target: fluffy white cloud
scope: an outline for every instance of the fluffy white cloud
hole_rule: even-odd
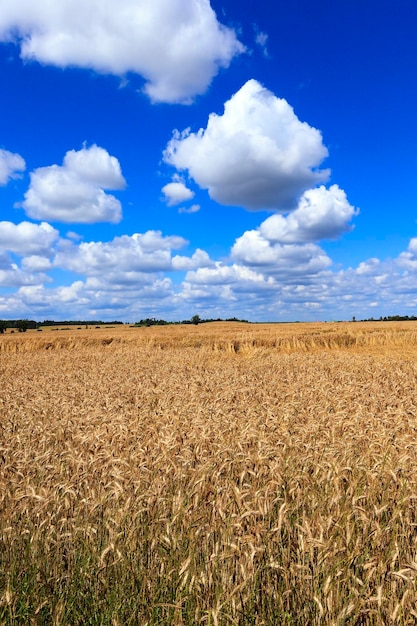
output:
[[[23,285],[33,285],[47,280],[47,277],[42,275],[41,278],[36,272],[32,273],[23,269],[19,268],[17,264],[11,262],[4,257],[0,257],[0,287],[19,287]]]
[[[10,152],[4,149],[0,149],[0,185],[6,185],[9,180],[18,177],[19,173],[24,171],[26,167],[25,161],[19,154]]]
[[[62,166],[54,165],[36,169],[30,174],[31,182],[22,205],[27,215],[33,219],[72,223],[120,222],[122,214],[121,204],[113,195],[107,194],[104,190],[115,189],[123,189],[126,183],[122,175],[119,162],[103,148],[94,145],[89,148],[85,147],[79,151],[72,150],[66,153]]]
[[[276,214],[266,219],[259,228],[261,235],[270,241],[285,243],[297,243],[315,241],[322,239],[335,239],[345,232],[351,229],[349,222],[359,211],[349,204],[345,192],[336,185],[332,185],[328,190],[323,186],[313,189],[307,190],[300,199],[296,210],[286,217]]]
[[[132,280],[136,280],[135,273],[159,272],[173,270],[171,252],[184,246],[188,243],[182,237],[172,236],[163,237],[160,231],[149,231],[143,234],[126,235],[118,237],[109,242],[83,242],[78,245],[68,242],[62,246],[55,259],[55,266],[89,276],[105,274],[109,278],[113,275],[123,282],[128,274]]]
[[[52,268],[52,260],[56,245],[59,240],[59,232],[46,223],[38,225],[27,222],[16,224],[3,220],[0,224],[0,286],[7,287],[19,287],[23,285],[34,285],[51,281],[50,277],[44,273]],[[22,257],[20,265],[14,261],[11,254]],[[0,297],[0,311],[2,300]]]
[[[285,275],[289,281],[295,275],[301,275],[305,277],[312,274],[316,274],[325,269],[331,264],[331,260],[320,247],[312,243],[298,244],[284,244],[271,242],[267,239],[257,230],[252,230],[244,233],[241,237],[237,239],[232,249],[232,258],[242,264],[260,268],[267,273]]]
[[[245,281],[253,286],[274,285],[274,279],[271,277],[265,278],[262,274],[244,266],[236,264],[226,265],[220,262],[216,262],[213,267],[208,267],[200,268],[195,271],[188,272],[186,278],[186,282],[199,285],[228,285],[233,284],[239,281]]]
[[[417,266],[400,267],[399,258],[386,261],[368,259],[354,268],[336,271],[325,269],[309,275],[295,272],[271,273],[268,266],[249,266],[239,262],[227,263],[218,261],[205,266],[200,265],[208,258],[198,250],[193,256],[195,269],[188,271],[182,285],[174,285],[167,276],[133,269],[121,271],[115,266],[108,265],[103,272],[86,268],[87,277],[64,287],[46,287],[40,284],[47,279],[40,274],[42,260],[31,256],[24,260],[27,266],[20,268],[0,253],[0,285],[21,287],[13,293],[0,293],[0,313],[16,317],[63,318],[68,316],[68,304],[71,303],[71,314],[74,319],[89,319],[93,318],[133,320],[151,316],[177,320],[188,318],[197,311],[204,317],[240,317],[262,321],[275,320],[348,319],[391,314],[395,311],[414,313],[417,306]],[[150,251],[156,247],[160,238],[157,233],[146,233],[144,243]],[[183,257],[174,257],[170,268],[187,269]],[[296,245],[287,246],[295,251]]]
[[[336,271],[329,269],[330,260],[320,248],[312,243],[285,243],[268,238],[259,229],[245,232],[234,244],[230,262],[212,261],[204,250],[197,249],[191,257],[172,253],[188,244],[182,237],[164,236],[158,231],[118,237],[108,242],[83,242],[61,239],[58,232],[48,224],[41,224],[0,222],[0,233],[6,245],[0,245],[0,288],[0,317],[67,318],[69,304],[72,318],[85,319],[93,318],[133,320],[148,317],[161,317],[167,319],[186,319],[196,312],[205,317],[240,317],[262,321],[275,320],[348,319],[382,315],[414,313],[417,307],[417,238],[411,240],[407,249],[394,260],[368,259],[355,267]],[[80,274],[80,279],[66,286],[55,286],[47,273],[54,267]],[[187,272],[182,284],[170,279],[166,273]],[[12,255],[22,256],[20,267]]]
[[[408,249],[416,258],[417,256],[417,238],[412,238],[409,243]]]
[[[180,172],[186,170],[201,188],[208,189],[210,197],[222,204],[240,206],[251,210],[270,209],[287,212],[295,208],[302,193],[307,189],[328,178],[329,171],[316,169],[328,155],[319,131],[298,119],[290,105],[284,100],[277,97],[254,80],[249,80],[225,105],[223,116],[211,114],[206,128],[193,133],[188,129],[181,133],[176,131],[164,152],[164,159],[166,163],[176,167]]]
[[[280,284],[274,277],[266,276],[260,272],[236,263],[229,265],[217,262],[214,267],[200,269],[188,273],[182,287],[179,300],[184,302],[191,310],[200,310],[207,317],[236,317],[251,319],[275,319],[271,313],[265,311],[268,306],[276,317],[278,310],[277,304],[282,290]]]
[[[118,159],[110,155],[105,149],[93,144],[90,148],[85,147],[78,151],[72,150],[67,152],[64,158],[63,167],[80,179],[104,189],[123,189],[126,183],[123,177]]]
[[[181,271],[182,270],[191,270],[196,268],[207,267],[214,265],[208,254],[204,251],[200,249],[197,249],[194,254],[190,257],[181,256],[177,255],[172,258],[172,269]]]
[[[46,257],[38,255],[32,255],[22,259],[21,266],[24,271],[29,272],[46,272],[52,269],[52,264],[50,259]]]
[[[168,307],[172,306],[172,301],[168,298],[173,297],[171,281],[167,278],[153,280],[146,283],[138,282],[130,284],[119,285],[106,282],[105,278],[93,277],[84,281],[78,280],[69,285],[54,288],[36,284],[27,284],[20,287],[16,293],[9,297],[0,297],[0,313],[6,313],[10,316],[17,317],[24,315],[31,318],[44,319],[48,318],[63,319],[68,319],[68,312],[70,309],[72,319],[124,319],[129,321],[151,316],[160,316],[164,301],[168,300]]]
[[[392,314],[393,310],[404,311],[417,306],[417,269],[399,270],[397,261],[381,261],[377,259],[369,259],[356,267],[334,272],[324,268],[310,275],[288,271],[270,275],[268,267],[256,266],[249,267],[237,262],[230,265],[218,262],[211,267],[189,272],[183,284],[180,298],[194,306],[219,316],[234,315],[251,319],[269,321],[277,320],[346,319],[374,316],[376,307],[380,316]],[[288,246],[294,253],[296,246]]]
[[[212,79],[221,67],[227,67],[234,56],[243,52],[245,48],[237,39],[234,31],[220,24],[208,0],[120,0],[116,3],[99,0],[60,0],[56,2],[49,0],[16,0],[0,3],[0,38],[4,41],[14,41],[20,44],[22,58],[61,67],[74,66],[122,76],[129,72],[140,74],[146,80],[145,91],[152,100],[168,102],[187,102],[197,95],[205,92]]]
[[[164,193],[168,206],[173,206],[185,201],[192,199],[195,195],[193,191],[187,188],[183,181],[175,181],[170,183],[169,183],[162,188],[162,192]]]
[[[43,285],[23,286],[19,289],[19,295],[22,303],[31,310],[42,312],[42,310],[49,309],[53,306],[64,314],[68,309],[68,304],[75,305],[78,307],[90,304],[89,300],[82,292],[85,284],[81,281],[75,281],[72,285],[60,287],[53,289],[46,289]]]
[[[22,256],[30,255],[34,255],[50,257],[53,253],[53,246],[59,238],[59,232],[46,222],[43,222],[39,225],[24,221],[18,224],[6,221],[0,222],[0,249],[10,251]]]
[[[412,238],[409,243],[407,250],[401,253],[397,259],[396,263],[400,268],[414,272],[417,268],[417,238]]]

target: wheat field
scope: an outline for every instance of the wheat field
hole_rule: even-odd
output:
[[[417,323],[377,323],[256,325],[232,323],[140,328],[48,330],[2,335],[0,339],[0,624],[103,625],[339,625],[417,624]]]

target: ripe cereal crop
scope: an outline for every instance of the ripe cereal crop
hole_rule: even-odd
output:
[[[230,322],[152,328],[77,329],[7,334],[0,337],[0,624],[11,625],[226,625],[409,625],[417,623],[417,328],[415,323],[368,323],[257,325]]]

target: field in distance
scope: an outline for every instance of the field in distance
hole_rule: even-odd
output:
[[[416,624],[417,595],[417,323],[248,324],[226,323],[140,328],[123,327],[33,331],[0,335],[0,624],[214,625],[355,625]]]
[[[365,322],[258,324],[235,322],[214,322],[196,325],[174,325],[143,327],[135,327],[131,325],[62,327],[42,327],[41,332],[37,330],[30,330],[25,333],[8,332],[0,338],[0,352],[29,351],[48,349],[77,348],[88,345],[133,344],[142,346],[149,345],[162,349],[172,347],[192,347],[212,351],[243,352],[250,353],[255,349],[265,348],[272,349],[276,352],[307,352],[329,350],[349,349],[380,353],[386,349],[388,353],[394,351],[414,353],[417,348],[417,322]]]

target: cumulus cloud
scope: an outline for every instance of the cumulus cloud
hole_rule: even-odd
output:
[[[82,68],[90,68],[98,72],[123,76],[130,72],[141,75],[145,80],[145,92],[153,101],[166,102],[188,102],[197,95],[204,93],[219,69],[228,67],[233,57],[244,52],[244,47],[237,39],[235,32],[220,23],[208,0],[120,0],[116,3],[99,0],[61,0],[54,2],[47,0],[15,0],[11,3],[6,2],[0,3],[0,38],[4,41],[14,41],[20,45],[22,58],[60,67],[76,66]]]
[[[0,222],[0,249],[12,252],[22,256],[33,255],[37,256],[50,257],[53,252],[53,246],[59,238],[59,232],[46,222],[43,222],[39,225],[24,221],[18,224],[6,221]]]
[[[46,276],[39,277],[36,273],[32,273],[18,267],[17,263],[13,263],[6,258],[0,256],[0,287],[19,287],[25,285],[32,285],[47,280]]]
[[[126,184],[122,174],[120,165],[117,158],[110,155],[105,149],[93,144],[90,148],[84,146],[82,150],[77,151],[73,150],[68,151],[64,158],[64,167],[75,176],[105,189],[123,189]]]
[[[0,149],[0,185],[6,185],[10,179],[17,178],[21,172],[25,171],[26,165],[24,160],[18,153],[13,153],[3,149]]]
[[[125,319],[130,320],[157,315],[161,315],[160,309],[164,301],[173,295],[171,281],[167,278],[157,279],[121,285],[107,282],[104,277],[92,277],[85,281],[78,280],[67,286],[55,287],[46,287],[40,284],[26,285],[21,286],[13,296],[7,297],[0,296],[0,312],[5,311],[10,315],[18,317],[24,314],[29,317],[40,319],[51,318],[68,319],[69,304],[72,319],[89,319],[93,318],[110,319]]]
[[[216,262],[213,267],[200,268],[195,271],[188,272],[186,278],[186,282],[199,285],[228,285],[233,284],[239,281],[244,281],[255,285],[273,285],[275,280],[271,277],[265,278],[262,274],[242,265],[237,264],[227,265],[221,262]]]
[[[66,153],[62,166],[54,165],[36,169],[30,174],[31,181],[22,206],[29,217],[33,219],[72,223],[120,222],[122,214],[121,205],[114,195],[106,194],[104,190],[123,189],[126,183],[122,175],[119,161],[102,148],[94,145],[89,148],[84,147],[79,151],[72,150]]]
[[[19,290],[19,295],[22,303],[32,311],[36,311],[41,312],[47,310],[57,310],[63,313],[68,312],[68,305],[74,306],[78,308],[92,304],[83,292],[84,284],[82,281],[77,281],[68,286],[64,286],[53,289],[47,289],[42,285],[38,285],[22,286]]]
[[[232,264],[217,262],[213,266],[188,272],[179,298],[195,305],[199,304],[206,310],[219,311],[221,316],[234,314],[251,319],[270,321],[276,320],[349,319],[354,315],[358,318],[374,315],[373,309],[378,306],[378,315],[392,314],[392,309],[400,310],[417,305],[417,267],[400,270],[396,261],[381,261],[377,259],[369,259],[355,267],[333,272],[325,266],[310,274],[291,269],[282,273],[270,273],[268,265],[249,266],[237,261]],[[287,250],[297,254],[297,246],[289,245]],[[294,261],[301,267],[299,258]]]
[[[328,190],[323,186],[308,190],[301,197],[295,211],[285,217],[275,214],[265,220],[259,228],[260,234],[268,240],[283,243],[298,243],[316,241],[323,239],[335,239],[352,228],[349,223],[353,216],[358,215],[358,210],[349,204],[345,192],[336,185],[332,185]]]
[[[237,238],[231,250],[231,259],[239,264],[252,268],[291,284],[295,281],[310,282],[312,276],[317,276],[331,266],[331,260],[323,250],[313,242],[325,238],[334,239],[343,232],[350,229],[348,222],[357,211],[348,202],[344,191],[335,184],[328,189],[323,186],[306,191],[300,199],[296,210],[285,217],[276,214],[266,219],[257,229],[244,232],[242,236]]]
[[[46,257],[38,255],[32,255],[26,257],[22,259],[21,266],[24,271],[29,272],[46,272],[52,269],[52,264],[50,259]]]
[[[409,243],[407,250],[401,253],[396,260],[396,263],[400,268],[414,272],[417,268],[417,238],[412,238]]]
[[[198,307],[205,311],[207,316],[218,317],[233,316],[253,318],[255,313],[258,317],[266,303],[275,301],[279,294],[280,289],[279,285],[273,277],[264,275],[260,272],[238,264],[227,265],[217,261],[214,266],[209,268],[200,268],[195,271],[188,272],[178,299],[191,306]]]
[[[183,181],[176,181],[169,183],[162,188],[162,192],[164,193],[168,206],[173,206],[181,203],[188,200],[192,199],[195,195],[193,191],[187,188]]]
[[[188,242],[180,236],[168,236],[164,237],[160,231],[149,231],[143,234],[124,235],[116,238],[109,242],[82,242],[78,245],[68,242],[62,246],[55,259],[55,266],[89,276],[100,275],[104,273],[109,277],[112,273],[122,281],[124,276],[130,273],[132,280],[135,280],[134,272],[152,272],[171,271],[172,267],[171,251],[184,247]]]
[[[0,292],[0,310],[5,315],[18,317],[23,315],[40,319],[66,317],[69,303],[73,319],[91,318],[132,320],[152,316],[178,320],[188,318],[197,310],[204,316],[215,317],[237,316],[260,321],[276,320],[347,319],[384,315],[413,311],[417,305],[417,267],[412,264],[400,265],[404,259],[402,255],[393,260],[369,259],[352,268],[334,271],[326,267],[311,274],[297,271],[302,267],[300,248],[306,253],[305,262],[314,258],[314,248],[286,243],[287,265],[275,266],[276,259],[261,265],[248,265],[253,261],[212,262],[204,251],[197,250],[191,258],[174,255],[166,271],[188,270],[182,285],[174,283],[164,274],[144,270],[143,264],[132,266],[125,261],[121,268],[111,263],[112,246],[107,250],[109,257],[103,271],[99,272],[99,263],[103,258],[96,254],[96,263],[81,272],[81,259],[88,263],[88,256],[78,258],[79,264],[73,269],[86,277],[66,286],[55,287],[41,285],[48,279],[41,272],[48,269],[48,260],[34,255],[23,259],[21,269],[0,251],[0,285],[18,288],[14,293]],[[161,245],[172,251],[175,242],[154,231],[142,235],[143,250],[156,251]],[[64,240],[58,244],[66,247],[67,258],[76,253],[75,244]],[[417,246],[413,240],[405,254],[412,255]],[[113,254],[113,261],[117,263],[117,255]],[[407,255],[406,260],[414,260]]]
[[[357,275],[366,275],[371,276],[376,274],[379,270],[381,264],[379,258],[371,258],[365,261],[360,262],[355,271]]]
[[[409,243],[408,249],[413,255],[417,257],[417,238],[412,238]]]
[[[240,206],[252,210],[270,209],[286,213],[295,208],[303,192],[328,178],[330,171],[317,169],[328,154],[318,130],[299,120],[286,100],[278,98],[254,80],[249,80],[225,105],[223,115],[211,114],[206,128],[193,133],[188,129],[180,133],[176,131],[164,152],[164,161],[181,171],[187,171],[200,187],[208,190],[210,197],[222,204]]]
[[[331,260],[320,247],[312,243],[298,244],[284,244],[271,242],[263,236],[259,230],[246,231],[246,232],[236,240],[231,253],[232,258],[242,264],[262,268],[266,273],[285,275],[289,281],[295,275],[301,275],[305,277],[311,274],[316,274],[331,265]]]
[[[194,254],[190,257],[182,256],[177,255],[172,258],[172,269],[177,270],[191,270],[196,268],[207,267],[214,265],[206,251],[199,249],[197,249]]]

